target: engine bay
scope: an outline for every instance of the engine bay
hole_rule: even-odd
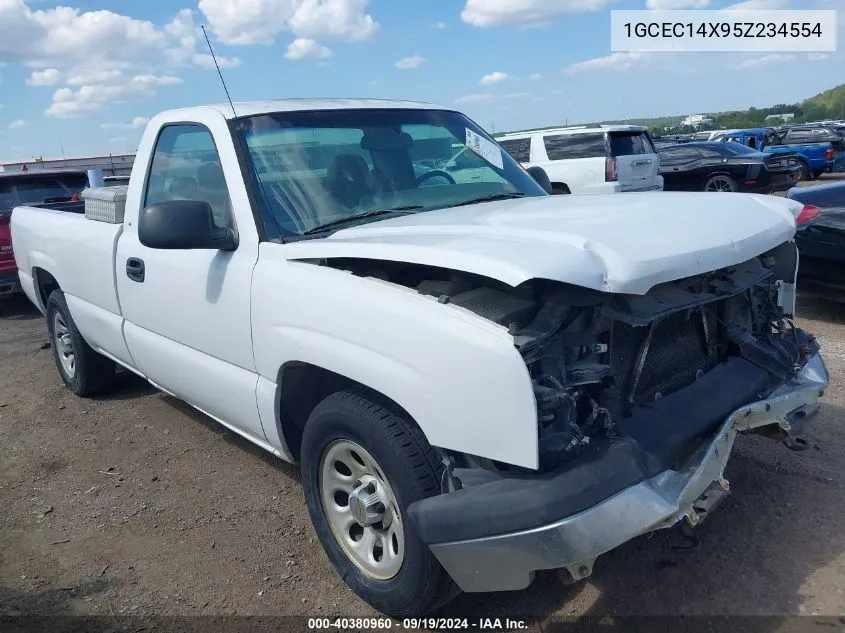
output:
[[[742,359],[759,369],[772,385],[790,378],[819,348],[813,337],[793,325],[788,293],[784,290],[793,269],[788,257],[794,246],[786,243],[780,249],[730,267],[656,286],[644,295],[611,294],[546,280],[531,280],[515,288],[484,277],[432,267],[385,261],[335,259],[322,262],[362,277],[370,277],[406,287],[444,304],[468,311],[508,329],[531,377],[536,402],[540,472],[550,471],[613,440],[631,435],[631,422],[657,406],[661,400],[688,389],[732,359]],[[459,455],[459,467],[496,469],[514,472],[510,466]],[[694,442],[687,441],[683,451],[693,450]]]

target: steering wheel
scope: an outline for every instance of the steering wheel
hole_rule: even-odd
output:
[[[440,170],[433,170],[423,174],[416,179],[416,183],[418,186],[427,180],[434,177],[440,177],[444,178],[451,184],[456,184],[456,182],[452,176],[448,173],[444,171]]]

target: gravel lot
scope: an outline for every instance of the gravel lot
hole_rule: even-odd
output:
[[[107,398],[78,400],[62,387],[46,344],[46,324],[24,297],[0,304],[0,507],[4,508],[0,538],[0,615],[23,613],[178,615],[378,615],[345,588],[318,545],[306,511],[297,468],[276,460],[183,404],[157,392],[132,375],[124,376],[118,389]],[[566,587],[554,572],[540,573],[531,587],[523,592],[459,596],[442,615],[529,616],[699,614],[845,614],[845,475],[845,436],[842,431],[845,394],[839,387],[845,366],[845,307],[801,296],[799,324],[819,336],[832,376],[832,386],[806,432],[812,448],[800,454],[762,437],[741,437],[727,473],[734,493],[700,529],[701,547],[683,554],[671,548],[684,543],[673,530],[642,537],[599,559],[591,580]]]

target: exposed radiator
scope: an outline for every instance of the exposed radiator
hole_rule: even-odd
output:
[[[714,342],[716,333],[716,321],[711,311],[698,310],[676,313],[647,326],[635,327],[619,322],[614,322],[611,343],[612,369],[620,395],[627,407],[640,406],[672,393],[692,383],[695,379],[715,366]]]

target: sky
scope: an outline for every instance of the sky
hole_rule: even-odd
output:
[[[44,0],[0,0],[0,161],[134,152],[148,118],[161,110],[226,100],[200,28],[205,24],[233,100],[293,97],[360,97],[417,99],[461,110],[490,132],[599,120],[668,115],[683,115],[795,102],[845,81],[845,0],[743,0],[741,7],[759,9],[840,8],[837,53],[612,53],[610,49],[610,9],[678,8],[719,9],[738,5],[736,0],[67,0],[67,5]]]

